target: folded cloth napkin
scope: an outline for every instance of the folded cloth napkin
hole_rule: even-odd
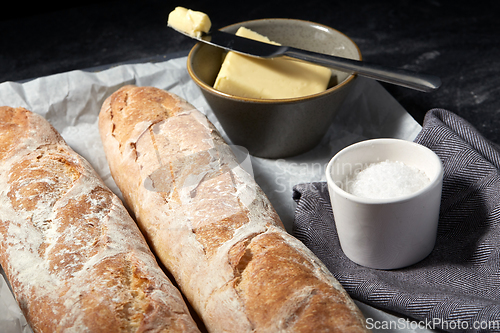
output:
[[[359,266],[348,259],[341,250],[335,227],[326,182],[299,184],[294,187],[293,199],[297,202],[293,233],[320,258],[352,297],[372,306],[412,318],[411,324],[433,329],[467,332],[500,332],[500,150],[498,146],[484,138],[474,127],[454,113],[441,109],[427,111],[422,130],[414,141],[432,149],[440,158],[444,167],[443,189],[436,245],[432,253],[422,261],[409,267],[395,270],[378,270]]]

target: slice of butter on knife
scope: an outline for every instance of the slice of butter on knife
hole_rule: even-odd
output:
[[[211,22],[208,16],[204,13],[199,11],[195,11],[178,6],[168,15],[168,25],[177,30],[182,31],[194,37],[201,37],[203,33],[208,33],[211,27]]]

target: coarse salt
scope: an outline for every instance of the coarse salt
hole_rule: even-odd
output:
[[[407,165],[398,161],[392,161],[386,160],[386,161],[370,164],[365,168],[347,178],[345,186],[346,191],[357,196],[367,198],[380,198],[378,199],[393,198],[411,194],[421,189],[431,181],[424,172],[415,167]]]

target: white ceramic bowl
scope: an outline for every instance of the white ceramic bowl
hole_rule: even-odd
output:
[[[341,247],[346,256],[355,262],[363,266],[380,269],[396,269],[414,264],[428,256],[434,247],[436,237],[442,189],[443,168],[439,158],[432,150],[413,142],[396,139],[374,139],[360,142],[344,148],[333,157],[326,168],[326,177],[336,226]],[[345,189],[345,178],[373,163],[381,162],[387,160],[401,162],[409,166],[415,167],[424,172],[430,181],[426,186],[411,194],[386,199],[365,198],[348,193]]]

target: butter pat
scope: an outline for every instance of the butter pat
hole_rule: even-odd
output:
[[[322,92],[327,88],[331,75],[331,69],[307,63],[295,61],[284,58],[262,59],[245,56],[229,51],[223,62],[213,87],[224,93],[242,97],[264,99],[274,99],[295,98]],[[276,45],[280,45],[257,33],[244,27],[240,27],[235,35]]]
[[[210,30],[211,22],[208,16],[204,13],[197,11],[190,10],[183,7],[177,7],[169,14],[167,24],[174,29],[179,30],[188,34],[195,37],[200,37],[202,33],[206,33]]]

